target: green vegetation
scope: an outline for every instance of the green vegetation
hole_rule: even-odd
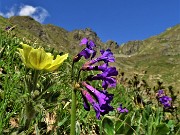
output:
[[[180,25],[177,25],[156,36],[154,36],[143,41],[132,41],[125,44],[123,46],[117,47],[115,42],[109,41],[104,45],[95,32],[88,28],[84,30],[76,30],[69,32],[61,28],[49,24],[45,25],[40,24],[29,17],[13,17],[9,19],[0,17],[0,106],[0,134],[70,134],[70,125],[71,93],[73,86],[70,73],[71,73],[72,56],[77,54],[82,48],[78,46],[80,40],[84,37],[88,37],[97,43],[97,50],[109,47],[116,56],[116,63],[114,64],[119,70],[118,83],[116,88],[107,91],[114,94],[113,104],[111,103],[115,110],[106,115],[100,120],[96,120],[93,109],[88,112],[84,110],[81,96],[77,92],[77,103],[76,130],[77,134],[139,134],[153,134],[162,135],[167,134],[171,135],[180,133],[178,124],[179,120],[179,109],[180,99],[179,95],[180,81],[180,45]],[[27,71],[20,58],[17,50],[20,46],[21,41],[36,47],[43,46],[45,50],[54,54],[54,55],[66,53],[70,53],[68,60],[60,67],[58,71],[51,73],[42,72],[39,77],[38,88],[42,88],[42,95],[36,91],[28,93],[25,75],[30,79],[32,75],[32,70]],[[173,107],[167,110],[162,107],[157,101],[155,93],[160,89],[164,89],[168,95],[174,99],[172,103]],[[121,102],[129,111],[127,114],[119,114],[116,109]],[[74,69],[78,69],[82,66],[84,61],[82,60],[75,65]],[[7,31],[3,30],[9,25],[12,29]],[[26,121],[28,118],[32,118],[28,125]],[[35,96],[39,96],[38,100],[34,100]],[[98,88],[100,84],[96,83]],[[48,90],[44,90],[47,86]],[[140,99],[140,102],[136,101]]]
[[[39,75],[37,90],[29,92],[28,88],[32,82],[30,81],[34,73],[32,69],[27,70],[22,62],[18,53],[17,48],[20,48],[20,42],[28,43],[32,46],[39,46],[36,41],[30,40],[30,41],[16,36],[16,31],[7,31],[0,29],[0,134],[4,135],[9,134],[22,135],[26,134],[47,135],[57,134],[58,135],[63,135],[70,134],[71,100],[71,93],[73,88],[73,84],[71,78],[72,59],[71,56],[60,66],[59,70],[52,72],[41,72]],[[76,134],[103,134],[111,135],[118,134],[131,134],[135,135],[144,134],[150,135],[154,134],[159,135],[176,135],[180,134],[179,115],[179,100],[176,93],[171,86],[163,84],[170,80],[171,74],[165,69],[170,68],[172,72],[177,70],[179,64],[176,61],[177,55],[172,57],[175,62],[170,63],[176,68],[172,70],[171,65],[163,64],[164,59],[165,61],[169,57],[160,57],[162,61],[158,61],[156,56],[153,61],[149,61],[152,63],[147,63],[147,59],[145,59],[150,57],[147,54],[147,58],[143,56],[145,62],[141,61],[141,56],[138,57],[128,58],[128,62],[124,57],[125,64],[128,64],[131,69],[135,66],[140,70],[143,70],[142,67],[146,67],[143,75],[139,74],[140,75],[135,74],[130,77],[128,72],[124,74],[121,69],[117,78],[117,87],[109,89],[108,92],[113,93],[114,97],[111,104],[115,110],[104,116],[99,120],[96,119],[94,110],[86,111],[84,109],[80,93],[77,93],[76,114]],[[172,97],[172,107],[166,109],[160,104],[156,98],[156,94],[159,89],[164,89],[168,96]],[[149,79],[145,71],[150,74],[160,74],[161,70],[163,70],[165,80],[163,80],[164,83],[152,77],[151,81],[157,80],[159,82],[154,85],[148,83],[145,78]],[[120,103],[128,109],[129,113],[120,113],[115,109],[119,107]],[[55,55],[65,52],[59,51],[51,47],[46,47],[45,50],[54,54]],[[84,61],[83,59],[74,66],[75,73],[83,65]],[[173,74],[173,77],[178,79],[179,74]],[[100,83],[94,83],[99,87]],[[83,78],[86,73],[83,73],[82,76]],[[120,64],[121,60],[117,62]],[[155,64],[157,67],[153,68]]]

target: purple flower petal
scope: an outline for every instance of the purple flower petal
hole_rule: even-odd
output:
[[[119,105],[121,106],[117,108],[117,111],[120,113],[126,113],[124,112],[128,113],[128,110],[126,108],[122,108],[122,104]]]
[[[80,45],[87,45],[88,43],[88,39],[87,38],[83,38],[80,43]]]
[[[118,72],[115,67],[109,67],[111,68],[108,68],[100,75],[104,77],[117,76],[118,74]]]
[[[84,56],[86,60],[87,59],[90,57],[91,52],[92,51],[86,48],[84,49],[78,54],[80,57]]]
[[[110,94],[106,91],[99,91],[95,89],[95,88],[90,85],[89,86],[86,82],[82,82],[82,85],[86,87],[89,92],[93,95],[94,95],[94,96],[97,100],[101,109],[101,115],[104,115],[108,113],[114,109],[112,108],[114,107],[110,106],[110,102],[112,101],[114,95],[112,94]]]
[[[105,90],[106,89],[109,87],[115,87],[116,85],[116,79],[110,76],[114,76],[118,75],[118,72],[115,67],[109,67],[111,68],[107,68],[102,74],[98,74],[95,76],[91,76],[87,77],[87,80],[91,81],[94,80],[102,80],[103,82],[102,81],[102,86]]]
[[[81,93],[81,94],[83,98],[84,104],[83,102],[84,108],[86,111],[90,111],[90,107],[86,98],[82,92]]]
[[[101,50],[101,52],[102,56],[100,58],[99,56],[99,61],[102,60],[107,63],[108,62],[114,62],[115,60],[114,56],[113,55],[113,54],[110,49],[105,50],[107,51]]]
[[[96,48],[96,46],[92,40],[90,40],[88,46],[87,44],[87,48],[91,49],[92,50],[95,46]]]
[[[85,58],[86,59],[90,58],[90,56],[91,56],[91,60],[94,56],[95,58],[96,52],[93,48],[96,46],[93,41],[88,41],[88,39],[87,38],[83,38],[81,41],[80,45],[86,45],[86,48],[81,51],[73,60],[74,62],[78,62],[81,58],[83,55]],[[92,57],[91,55],[92,54]]]
[[[100,114],[102,110],[101,109],[99,105],[93,98],[86,90],[82,90],[81,92],[84,98],[88,101],[89,101],[89,102],[92,106],[94,109],[96,113],[96,118],[99,119],[100,119]],[[86,103],[85,107],[87,105]],[[88,109],[88,111],[89,111],[89,110]]]
[[[166,107],[170,107],[171,106],[171,102],[169,101],[173,101],[171,100],[173,99],[167,96],[163,96],[159,98],[160,103],[163,105],[164,105],[165,109]]]
[[[100,51],[102,55],[99,57],[88,62],[88,64],[89,66],[94,64],[100,61],[104,61],[106,63],[110,62],[114,62],[115,60],[114,56],[113,55],[113,54],[110,49],[105,50],[107,51],[102,50]]]
[[[158,90],[158,92],[157,96],[160,97],[164,95],[165,94],[163,90]]]

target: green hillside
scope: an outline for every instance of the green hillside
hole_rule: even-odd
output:
[[[93,40],[97,45],[98,50],[102,48],[111,48],[116,57],[116,61],[115,65],[119,67],[120,71],[125,72],[127,77],[131,76],[135,73],[140,74],[142,78],[146,78],[149,83],[155,84],[159,80],[163,81],[165,86],[172,85],[177,92],[180,87],[180,41],[180,24],[166,30],[158,35],[153,36],[147,39],[141,41],[135,40],[137,41],[130,41],[124,44],[119,46],[116,42],[111,40],[103,43],[96,33],[89,28],[82,30],[78,30],[68,31],[62,28],[49,24],[44,25],[37,22],[30,17],[15,16],[8,19],[0,17],[0,27],[4,28],[4,29],[8,26],[14,27],[13,31],[16,35],[18,37],[35,42],[43,46],[49,46],[59,50],[59,51],[63,51],[68,52],[72,55],[76,55],[81,48],[77,47],[80,41],[83,37],[87,37]],[[146,70],[146,74],[142,73]]]

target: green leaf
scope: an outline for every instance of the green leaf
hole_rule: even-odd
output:
[[[168,133],[169,131],[169,129],[167,125],[165,124],[160,124],[156,126],[156,135],[164,135]]]
[[[113,121],[109,118],[108,117],[104,117],[104,119],[102,121],[102,125],[104,132],[108,135],[114,135],[115,134],[114,125]]]
[[[62,126],[68,119],[69,116],[65,117],[62,121],[58,123],[58,127]]]
[[[117,122],[116,120],[115,127],[115,133],[118,134],[124,134],[126,132],[125,129],[125,121],[122,121],[118,120]]]

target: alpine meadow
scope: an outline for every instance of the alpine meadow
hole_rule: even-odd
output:
[[[42,24],[27,16],[13,16],[8,19],[0,16],[0,134],[3,135],[101,135],[180,135],[180,68],[180,24],[168,28],[163,32],[143,40],[135,40],[119,45],[116,41],[110,40],[105,43],[101,41],[96,32],[89,28],[78,30],[68,31],[63,28],[49,24]]]

